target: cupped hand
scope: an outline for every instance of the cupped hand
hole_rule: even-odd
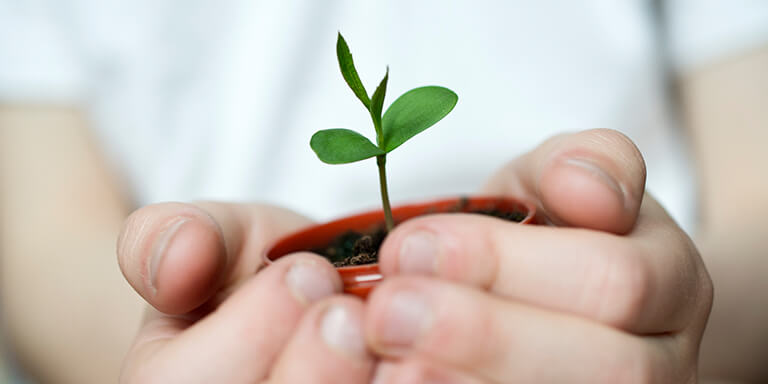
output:
[[[135,341],[125,360],[121,377],[121,383],[300,383],[366,383],[373,368],[373,359],[367,350],[362,337],[362,302],[354,298],[339,296],[341,283],[338,275],[325,259],[308,253],[287,256],[255,274],[262,267],[261,254],[278,237],[310,223],[307,219],[288,211],[269,206],[210,203],[188,204],[166,203],[141,208],[129,217],[118,242],[118,260],[126,279],[151,306]]]
[[[377,371],[375,384],[428,382],[461,383],[498,383],[521,382],[553,383],[696,382],[698,349],[712,302],[712,282],[693,243],[654,199],[645,193],[645,168],[641,154],[630,140],[614,130],[593,130],[555,137],[501,170],[484,189],[487,193],[521,197],[537,203],[550,226],[520,225],[477,215],[438,215],[412,220],[396,228],[383,244],[379,263],[387,279],[370,297],[365,312],[365,332],[369,345],[384,358]]]

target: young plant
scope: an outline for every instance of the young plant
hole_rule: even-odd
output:
[[[321,161],[330,164],[338,164],[351,163],[376,156],[382,201],[387,231],[391,230],[394,225],[388,196],[385,165],[387,154],[404,143],[412,137],[438,122],[452,110],[458,101],[457,95],[447,88],[436,86],[426,86],[413,89],[403,94],[393,102],[382,116],[383,107],[388,79],[389,67],[373,94],[369,97],[356,71],[349,48],[340,32],[337,38],[337,56],[341,72],[346,82],[370,114],[376,134],[376,144],[357,132],[346,129],[329,129],[316,132],[310,140],[310,145]]]

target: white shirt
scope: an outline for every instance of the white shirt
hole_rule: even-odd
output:
[[[652,0],[524,1],[312,1],[70,0],[0,0],[0,100],[79,102],[87,109],[115,168],[125,176],[139,205],[166,200],[218,199],[263,201],[280,204],[322,220],[379,205],[377,171],[374,160],[335,167],[319,162],[307,144],[313,132],[327,128],[349,128],[374,137],[370,117],[342,80],[334,54],[337,29],[345,35],[369,94],[390,65],[389,89],[385,106],[409,88],[430,84],[446,86],[460,95],[458,104],[450,116],[388,155],[389,188],[393,203],[473,192],[504,163],[556,133],[599,127],[616,128],[631,137],[644,153],[648,168],[648,187],[686,228],[695,222],[694,178],[686,149],[667,100],[662,54],[667,49],[676,68],[685,70],[768,41],[768,1],[672,0],[665,2],[667,48],[659,43]]]

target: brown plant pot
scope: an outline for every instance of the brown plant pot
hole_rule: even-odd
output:
[[[384,222],[384,211],[378,210],[363,213],[308,227],[280,239],[263,255],[266,263],[269,264],[283,256],[296,252],[314,250],[324,248],[337,237],[350,231],[365,233],[373,232],[382,227]],[[439,213],[470,213],[484,211],[495,211],[503,213],[520,213],[522,217],[521,224],[534,223],[536,210],[534,205],[513,198],[501,197],[460,197],[399,206],[392,209],[393,218],[396,224],[418,216]],[[371,289],[381,281],[382,277],[377,263],[353,266],[337,267],[342,280],[345,292],[366,298]]]

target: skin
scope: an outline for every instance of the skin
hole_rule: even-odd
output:
[[[114,260],[115,239],[130,208],[118,181],[112,177],[103,158],[88,135],[87,123],[78,110],[63,107],[0,106],[0,255],[2,263],[0,270],[0,290],[5,341],[19,363],[40,382],[81,383],[104,383],[113,382],[138,327],[144,305],[142,300],[126,285]]]
[[[768,109],[765,102],[768,85],[768,45],[726,62],[722,62],[689,74],[682,81],[682,95],[685,102],[685,112],[700,169],[703,196],[701,229],[695,239],[710,271],[716,288],[715,304],[702,345],[703,351],[701,358],[702,373],[707,377],[754,382],[768,381],[768,366],[763,363],[768,355],[768,307],[765,294],[768,290],[766,275],[768,269],[765,218],[768,214],[768,180],[765,170],[768,159],[765,149],[768,138]]]
[[[644,195],[645,168],[639,152],[627,138],[610,130],[595,130],[556,137],[503,169],[485,188],[487,193],[522,196],[537,203],[558,227],[522,226],[485,217],[452,215],[426,217],[404,223],[388,237],[381,250],[380,265],[387,279],[370,299],[366,309],[366,337],[376,352],[391,359],[382,383],[403,383],[399,369],[420,371],[419,365],[426,361],[434,372],[451,371],[479,383],[534,382],[544,383],[697,382],[698,345],[712,304],[712,285],[704,264],[690,239],[649,195]]]
[[[137,326],[142,326],[123,364],[122,382],[207,382],[305,382],[290,367],[298,364],[323,382],[328,377],[366,383],[374,373],[377,384],[422,382],[489,383],[531,379],[576,382],[684,382],[697,380],[698,345],[709,310],[711,287],[702,257],[717,290],[701,353],[701,377],[760,382],[768,377],[759,357],[767,355],[768,315],[761,292],[766,292],[766,248],[759,221],[766,212],[768,189],[762,170],[768,113],[760,101],[768,80],[768,48],[684,77],[683,90],[689,131],[701,165],[704,217],[695,247],[644,190],[644,171],[634,146],[618,133],[602,130],[557,137],[504,167],[486,187],[486,191],[522,195],[537,202],[556,227],[523,228],[485,218],[445,216],[417,220],[398,228],[383,249],[382,265],[389,278],[366,305],[338,295],[338,281],[325,262],[307,254],[296,255],[259,273],[259,250],[278,235],[308,223],[297,215],[276,208],[213,203],[156,205],[137,210],[123,227],[118,249],[121,271],[132,286],[152,307],[141,320],[141,305],[119,281],[114,263],[108,258],[129,206],[87,135],[87,123],[77,111],[56,107],[0,106],[0,164],[3,192],[0,198],[3,314],[15,352],[25,368],[43,382],[112,382]],[[400,250],[407,235],[426,230],[438,237],[439,263],[401,265]],[[311,299],[296,294],[287,277],[293,264],[313,259],[310,275],[332,288]],[[392,303],[405,313],[416,311],[410,301],[430,309],[431,322],[404,336],[386,332],[397,320]],[[323,320],[333,310],[334,318],[362,331],[335,338]],[[187,219],[162,248],[169,252],[152,268],[153,247],[181,218]],[[467,269],[465,249],[471,249],[474,263]],[[52,313],[69,315],[67,328]],[[285,298],[277,307],[264,303],[276,297]],[[338,373],[351,364],[355,368],[349,377]],[[359,349],[361,339],[368,343],[368,353]],[[562,254],[576,255],[564,266]],[[372,353],[381,359],[374,372]],[[238,329],[237,338],[221,337]],[[477,332],[489,332],[493,337],[478,337]]]
[[[267,206],[246,206],[215,203],[201,203],[196,205],[168,203],[141,208],[130,216],[118,243],[118,257],[126,279],[155,309],[149,310],[137,338],[126,359],[120,381],[124,383],[201,383],[220,382],[243,383],[263,382],[278,383],[312,382],[323,383],[362,383],[371,376],[374,360],[363,343],[361,319],[364,305],[360,300],[339,295],[342,282],[330,263],[317,255],[305,253],[282,258],[269,268],[255,274],[262,266],[261,257],[267,246],[282,236],[308,224],[308,220],[291,212]],[[343,369],[346,375],[338,378],[338,372]],[[301,362],[302,370],[295,369],[297,362]]]

